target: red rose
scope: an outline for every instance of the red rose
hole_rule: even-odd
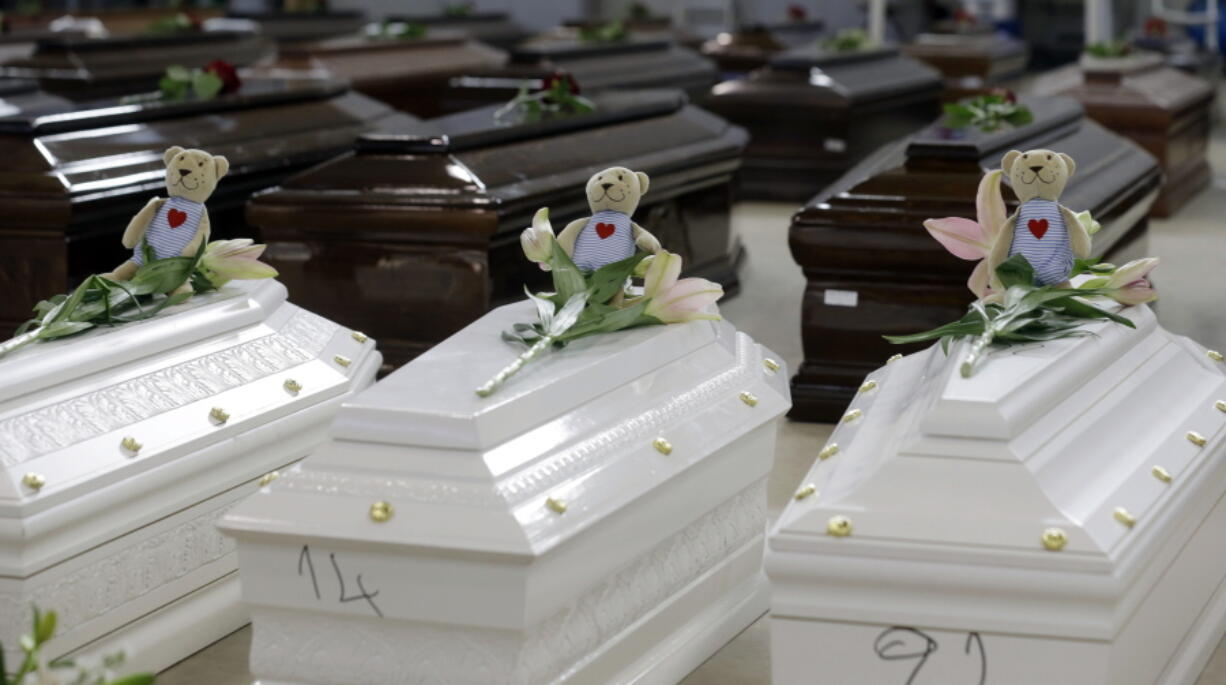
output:
[[[1167,35],[1168,28],[1166,22],[1162,19],[1158,17],[1150,17],[1144,22],[1143,31],[1146,36],[1155,37],[1163,37]]]
[[[541,90],[546,91],[552,90],[557,83],[565,83],[568,87],[570,94],[575,95],[580,94],[580,88],[578,83],[575,79],[572,74],[562,71],[555,71],[543,80]]]
[[[993,88],[988,91],[988,94],[1001,97],[1007,102],[1013,104],[1017,102],[1017,97],[1013,90],[997,87],[999,88]]]
[[[213,73],[219,77],[223,84],[221,94],[228,94],[236,92],[241,88],[242,83],[234,66],[226,61],[220,60],[215,60],[204,67],[204,71]]]
[[[805,21],[807,18],[807,9],[799,4],[790,4],[787,9],[788,18],[794,21]]]

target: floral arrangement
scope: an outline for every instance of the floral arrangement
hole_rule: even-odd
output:
[[[368,25],[367,35],[378,38],[402,39],[402,40],[422,38],[427,34],[428,30],[427,26],[421,23],[415,22],[393,21],[385,20],[385,21]]]
[[[234,66],[224,60],[215,60],[202,68],[188,69],[179,65],[169,66],[159,81],[160,98],[168,100],[182,100],[187,98],[189,93],[199,100],[209,100],[220,95],[237,92],[241,87],[242,83]]]
[[[582,42],[593,43],[607,43],[625,41],[629,36],[629,31],[623,19],[616,19],[604,23],[580,28],[579,37]]]
[[[40,652],[40,648],[53,637],[58,617],[54,611],[42,613],[36,606],[33,611],[33,632],[20,637],[19,644],[24,656],[17,670],[10,674],[6,670],[2,645],[0,645],[0,685],[152,685],[156,680],[152,674],[142,673],[116,678],[112,672],[124,663],[124,654],[118,653],[104,657],[100,664],[92,666],[66,659],[56,660],[48,663]]]
[[[1159,17],[1151,16],[1143,24],[1142,32],[1146,37],[1157,38],[1166,38],[1169,34],[1169,27],[1166,21]]]
[[[1085,53],[1091,56],[1101,58],[1119,58],[1128,56],[1132,51],[1132,45],[1126,40],[1120,40],[1100,42],[1086,45],[1084,49]]]
[[[474,4],[471,2],[450,3],[444,7],[444,15],[450,17],[467,17],[472,15],[474,10]]]
[[[903,344],[939,340],[947,354],[951,342],[971,335],[973,341],[960,368],[962,377],[971,377],[990,345],[1007,346],[1089,335],[1082,327],[1087,321],[1105,319],[1133,328],[1132,321],[1112,311],[1095,305],[1094,301],[1108,299],[1126,306],[1157,300],[1157,294],[1148,281],[1149,273],[1160,263],[1156,257],[1135,260],[1120,267],[1095,260],[1076,260],[1069,278],[1087,276],[1078,285],[1038,286],[1034,285],[1034,271],[1023,255],[1014,255],[995,270],[1003,289],[992,290],[987,257],[1006,224],[1005,207],[1000,191],[1002,170],[994,170],[985,175],[979,186],[977,197],[977,221],[956,217],[929,220],[923,225],[951,254],[963,260],[978,261],[967,286],[979,299],[972,303],[967,314],[959,320],[925,332],[901,336],[885,336],[890,343]],[[1102,227],[1084,210],[1075,216],[1092,236]]]
[[[582,273],[558,243],[548,217],[548,208],[541,208],[534,217],[532,225],[520,235],[526,257],[552,274],[554,292],[534,294],[525,290],[537,309],[537,321],[530,323],[520,323],[502,334],[503,340],[527,348],[513,362],[476,390],[480,397],[488,397],[525,365],[549,349],[586,336],[644,326],[720,319],[708,309],[723,296],[722,286],[702,278],[679,278],[683,262],[679,255],[663,251],[653,255],[641,252],[630,258],[610,264],[590,273]],[[635,275],[643,277],[642,289],[626,289],[627,283]]]
[[[821,45],[824,49],[835,52],[850,52],[860,50],[869,46],[871,42],[867,32],[858,28],[848,28],[839,31],[834,35],[823,40]]]
[[[276,269],[258,260],[265,248],[249,239],[212,241],[193,257],[175,257],[156,259],[147,244],[143,245],[145,262],[128,282],[114,281],[99,275],[90,275],[71,294],[59,294],[34,306],[35,317],[21,326],[14,338],[0,343],[0,357],[31,343],[67,337],[103,325],[118,325],[151,318],[167,307],[184,302],[192,292],[173,294],[179,287],[190,281],[195,292],[204,292],[220,288],[232,279],[258,279],[276,277]]]
[[[1027,106],[1018,104],[1016,96],[1011,90],[995,89],[993,91],[958,103],[948,103],[944,105],[945,120],[943,125],[951,129],[961,129],[973,127],[985,132],[995,131],[1005,125],[1014,126],[1024,125],[1033,121],[1033,115]]]
[[[156,19],[146,27],[145,33],[149,35],[164,36],[198,32],[202,30],[202,21],[196,16],[188,12],[179,12],[172,16]]]
[[[532,91],[527,83],[523,84],[515,97],[493,114],[497,123],[530,123],[553,117],[589,113],[595,111],[595,104],[580,95],[580,86],[571,74],[564,72],[555,72],[541,82],[539,89]]]

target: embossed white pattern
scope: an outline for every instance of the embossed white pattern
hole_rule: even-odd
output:
[[[765,481],[758,481],[666,540],[525,634],[482,628],[459,628],[423,623],[403,623],[367,618],[313,614],[308,619],[296,612],[255,606],[251,668],[257,677],[280,681],[332,685],[535,685],[549,683],[611,641],[693,581],[729,557],[731,553],[765,534]]]
[[[318,356],[339,326],[305,310],[297,309],[280,331],[68,400],[11,417],[0,421],[0,465],[15,466],[42,455],[117,429],[303,363]]]

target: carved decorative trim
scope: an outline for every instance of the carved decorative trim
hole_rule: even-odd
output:
[[[274,333],[64,401],[0,420],[0,465],[11,467],[35,458],[245,384],[316,358],[340,326],[305,310],[296,308],[294,314],[279,331]]]
[[[255,607],[251,668],[257,678],[317,685],[367,685],[447,683],[470,685],[537,685],[551,682],[590,656],[757,536],[763,536],[766,522],[765,481],[758,481],[576,599],[547,620],[525,632],[341,616]]]

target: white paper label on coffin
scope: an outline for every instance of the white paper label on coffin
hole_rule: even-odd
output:
[[[323,683],[330,668],[354,683],[411,677],[428,682],[518,683],[615,682],[639,676],[653,658],[678,679],[765,609],[760,556],[765,518],[764,481],[773,459],[775,422],[789,406],[785,370],[764,366],[762,348],[723,321],[649,327],[583,339],[534,361],[488,399],[478,398],[473,390],[519,354],[498,333],[535,314],[530,302],[495,310],[347,403],[336,420],[333,442],[226,516],[221,528],[238,539],[243,561],[244,593],[254,615],[253,673],[271,683]],[[337,647],[316,655],[293,645],[324,639]],[[431,653],[404,645],[441,643],[468,646]],[[382,523],[371,519],[372,504],[388,504]]]
[[[1226,377],[1200,346],[1162,330],[1147,306],[1126,310],[1136,329],[1105,323],[1090,325],[1093,336],[994,351],[971,379],[961,378],[958,367],[966,344],[955,345],[946,359],[937,346],[871,373],[877,389],[852,401],[863,417],[840,426],[830,440],[839,444],[838,455],[817,462],[806,478],[821,495],[790,503],[772,533],[767,565],[772,578],[776,683],[803,682],[801,673],[821,671],[824,662],[798,650],[805,640],[831,640],[847,631],[878,634],[895,626],[965,635],[975,632],[987,647],[1009,643],[1004,661],[1034,664],[1009,676],[994,674],[990,683],[1031,683],[1054,677],[1042,664],[1073,659],[1080,683],[1185,683],[1163,665],[1196,663],[1201,642],[1216,643],[1226,619],[1222,605],[1200,613],[1226,574],[1226,557],[1207,560],[1209,540],[1226,532],[1226,511],[1213,508],[1226,489],[1226,451],[1219,442],[1226,416],[1214,403],[1226,396]],[[841,538],[826,534],[831,516],[849,517],[853,534]],[[863,672],[825,671],[836,681],[854,682]],[[1193,431],[1206,437],[1204,447],[1192,440]]]
[[[90,644],[90,651],[125,645],[139,668],[163,668],[240,625],[245,617],[237,603],[234,547],[214,529],[215,521],[265,474],[300,459],[324,438],[324,426],[347,394],[370,383],[381,359],[372,341],[358,342],[346,329],[285,302],[285,288],[275,281],[237,282],[142,322],[90,331],[73,338],[28,346],[0,360],[0,632],[0,640],[15,658],[18,636],[27,631],[31,603],[59,612],[59,628],[46,653],[53,658]],[[23,482],[31,472],[46,482],[36,489]],[[338,353],[353,360],[347,368],[334,363]]]

